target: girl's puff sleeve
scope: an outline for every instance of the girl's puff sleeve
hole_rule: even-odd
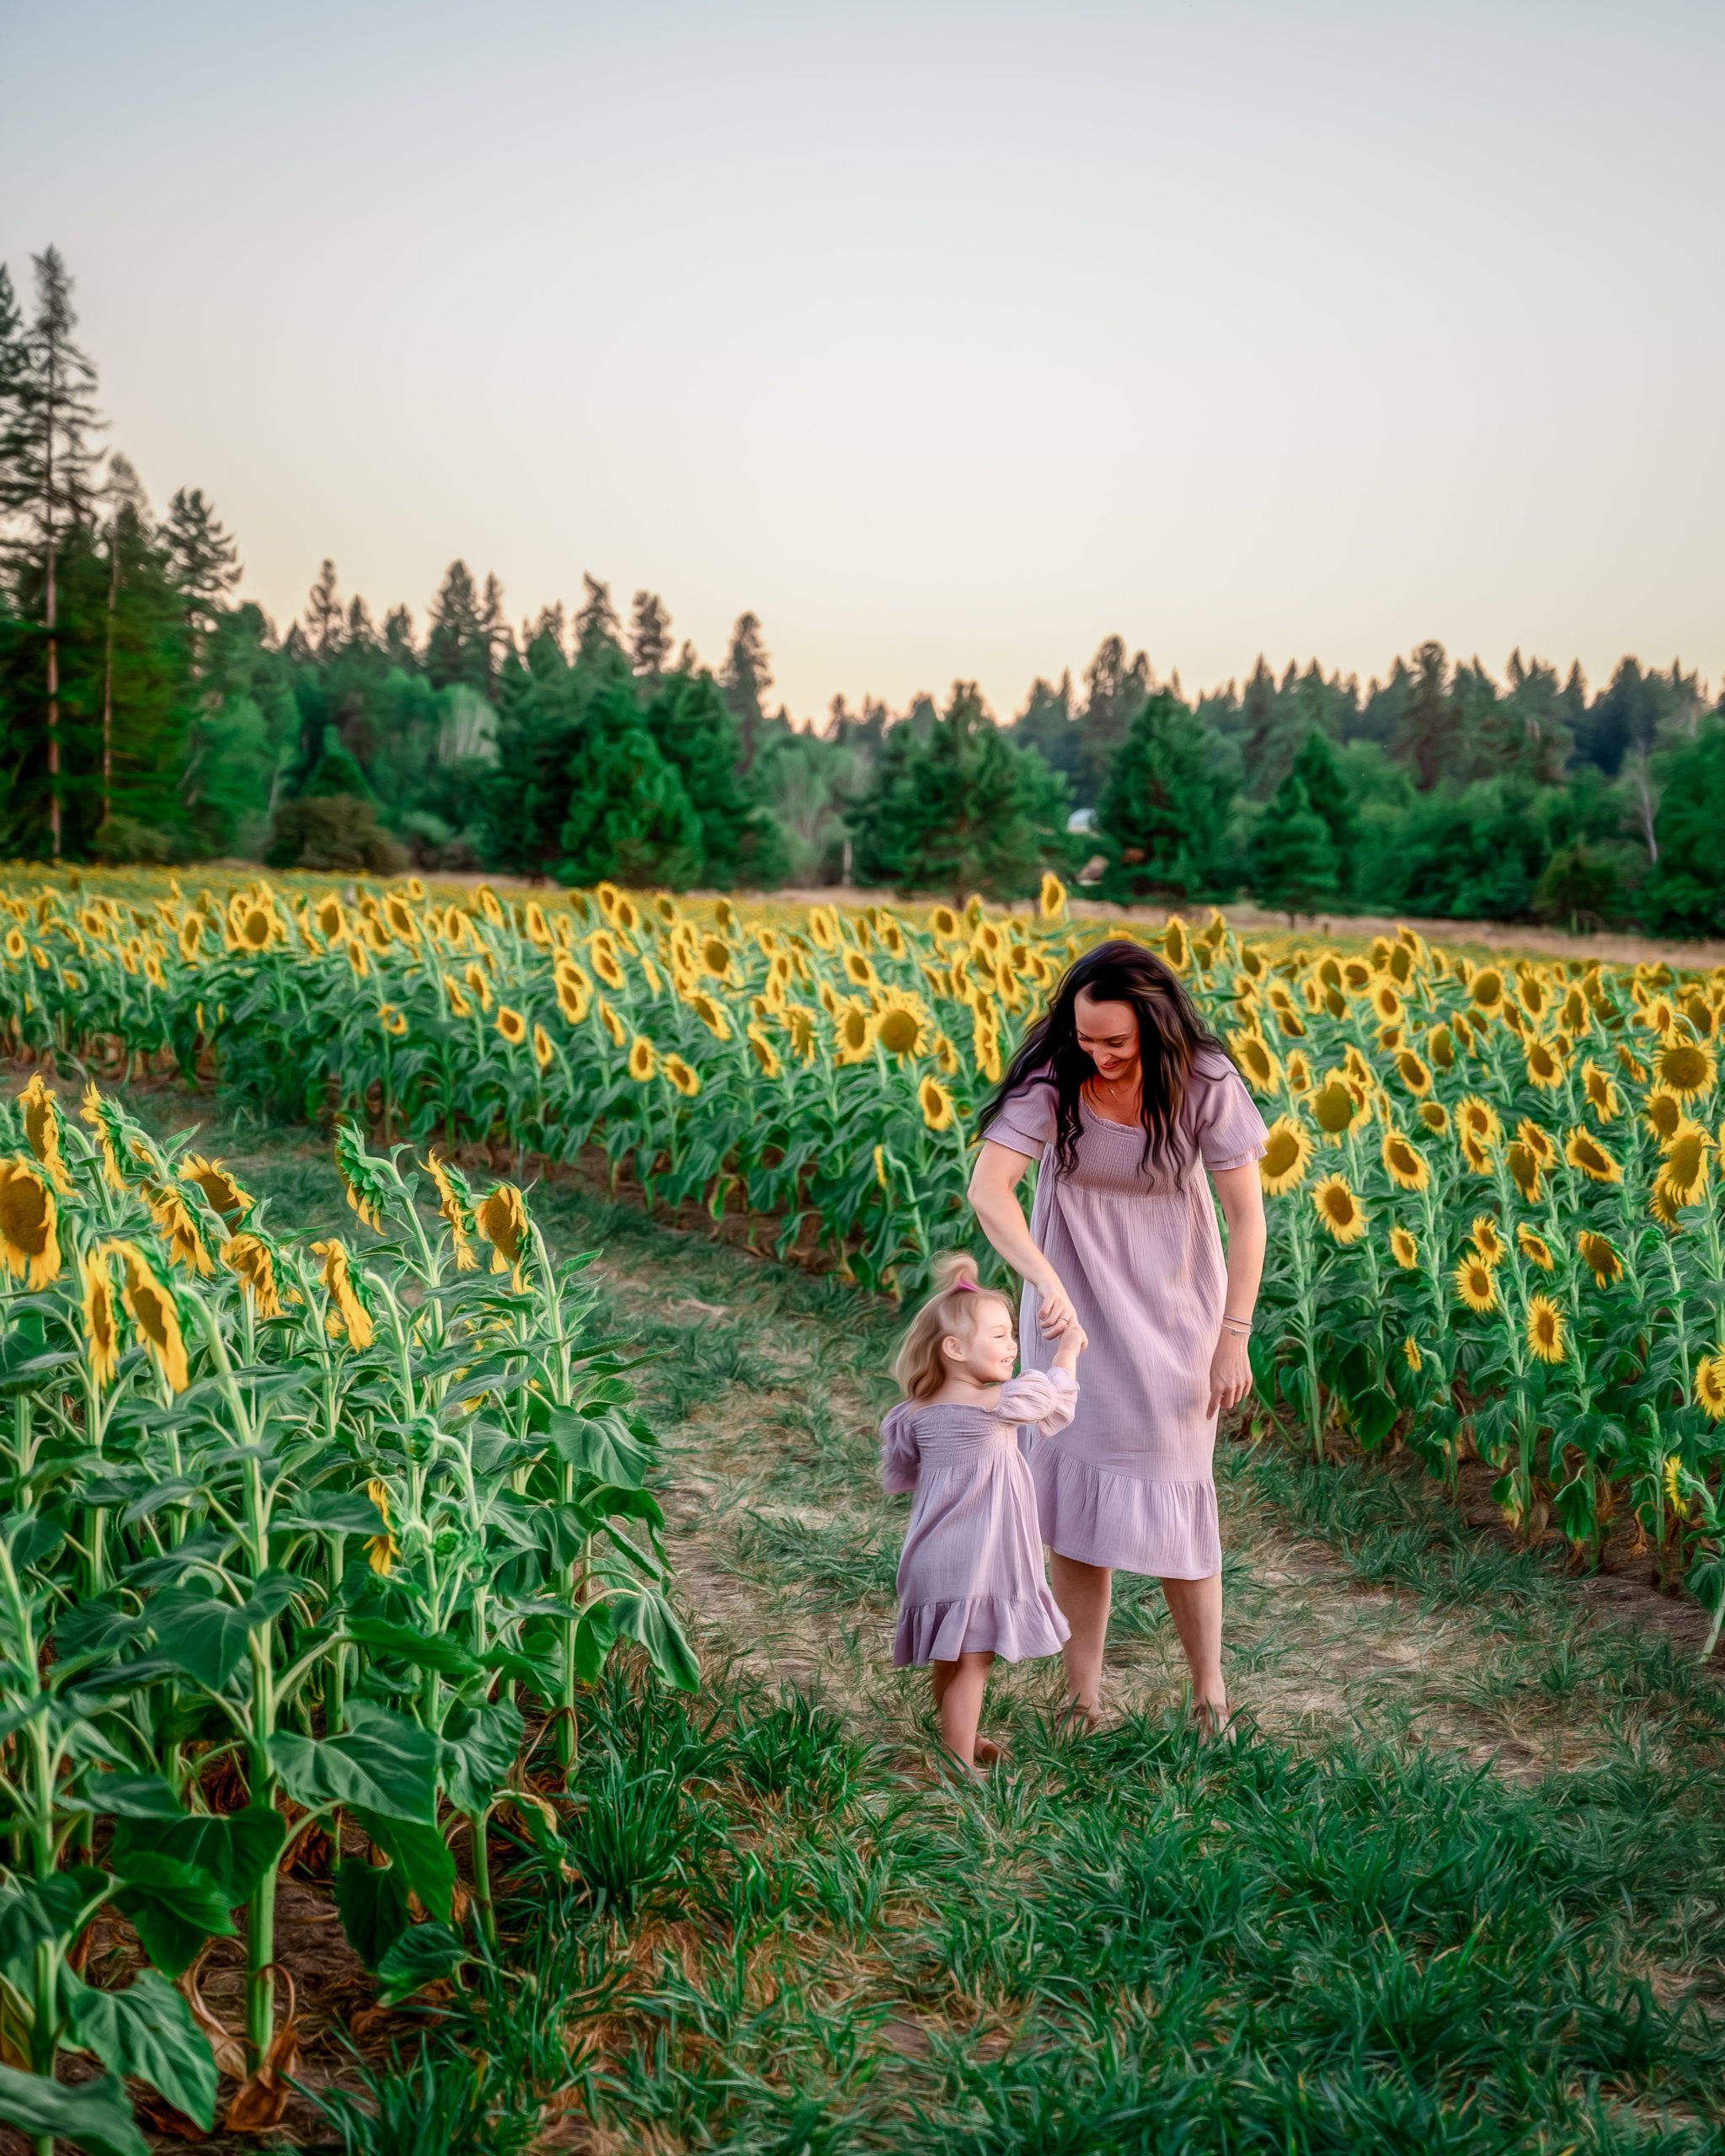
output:
[[[1079,1392],[1075,1377],[1058,1368],[1047,1370],[1029,1369],[1006,1381],[1001,1390],[998,1410],[1003,1418],[1023,1426],[1032,1425],[1044,1436],[1053,1436],[1072,1422]]]
[[[890,1494],[913,1491],[916,1485],[920,1451],[915,1429],[915,1404],[904,1401],[890,1411],[880,1426],[882,1446],[881,1481],[884,1491]]]

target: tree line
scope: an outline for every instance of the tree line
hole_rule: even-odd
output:
[[[999,724],[969,682],[899,712],[836,698],[822,727],[798,727],[773,699],[771,661],[757,617],[741,615],[717,666],[676,640],[662,598],[638,591],[623,617],[605,583],[587,575],[579,603],[512,624],[497,579],[451,563],[420,633],[405,606],[376,616],[324,562],[300,616],[281,631],[239,594],[240,551],[200,488],[181,487],[158,515],[127,459],[102,447],[96,367],[78,344],[70,277],[53,248],[36,258],[28,316],[0,265],[0,851],[18,858],[173,862],[235,854],[280,866],[386,872],[477,867],[562,879],[721,887],[840,882],[1016,897],[1051,866],[1121,901],[1255,897],[1294,913],[1357,908],[1449,917],[1546,918],[1584,926],[1637,921],[1668,934],[1725,931],[1725,892],[1713,835],[1725,825],[1725,715],[1676,660],[1663,673],[1626,657],[1603,689],[1515,654],[1502,680],[1426,642],[1366,686],[1311,663],[1191,697],[1112,636],[1080,680],[1035,680],[1019,713]]]

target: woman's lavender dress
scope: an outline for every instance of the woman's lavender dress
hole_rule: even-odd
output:
[[[914,1489],[915,1499],[898,1572],[900,1610],[893,1657],[897,1667],[955,1660],[965,1652],[991,1651],[1008,1662],[1052,1655],[1070,1631],[1046,1585],[1034,1489],[1017,1438],[1020,1424],[1051,1434],[1071,1422],[1078,1389],[1065,1370],[1036,1370],[1006,1381],[996,1408],[904,1401],[882,1422],[882,1481],[889,1493]]]
[[[1141,1170],[1144,1131],[1100,1119],[1084,1103],[1075,1169],[1061,1177],[1053,1160],[1056,1100],[1051,1081],[1034,1077],[1008,1097],[985,1136],[1041,1162],[1030,1231],[1065,1288],[1087,1335],[1083,1394],[1069,1428],[1032,1444],[1031,1461],[1043,1539],[1057,1555],[1163,1578],[1204,1579],[1220,1570],[1220,1549],[1212,1470],[1215,1422],[1207,1412],[1210,1373],[1226,1292],[1224,1257],[1207,1174],[1242,1166],[1263,1154],[1264,1123],[1233,1066],[1211,1053],[1198,1059],[1182,1111],[1184,1166]],[[1058,1344],[1040,1336],[1038,1290],[1027,1283],[1020,1315],[1021,1354],[1027,1367],[1049,1364]]]

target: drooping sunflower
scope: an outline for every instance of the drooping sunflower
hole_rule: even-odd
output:
[[[104,1246],[104,1255],[118,1260],[121,1273],[121,1294],[126,1310],[145,1340],[159,1369],[175,1394],[184,1391],[189,1382],[189,1367],[178,1307],[172,1291],[157,1278],[142,1253],[129,1242],[115,1241]]]
[[[1039,910],[1042,919],[1048,921],[1058,921],[1064,915],[1067,900],[1066,889],[1052,872],[1045,872],[1043,878],[1039,899]]]
[[[1445,1135],[1450,1129],[1450,1119],[1447,1110],[1441,1102],[1431,1099],[1421,1102],[1418,1112],[1422,1122],[1437,1135]]]
[[[1290,1091],[1295,1097],[1303,1099],[1312,1091],[1313,1078],[1308,1058],[1303,1050],[1295,1049],[1288,1054],[1284,1065],[1287,1085]]]
[[[1550,1247],[1542,1237],[1525,1223],[1519,1225],[1517,1230],[1517,1246],[1524,1257],[1547,1273],[1555,1271],[1555,1259]]]
[[[1596,1285],[1603,1289],[1621,1278],[1623,1269],[1621,1260],[1610,1241],[1604,1235],[1594,1231],[1583,1230],[1578,1234],[1577,1245],[1579,1255],[1593,1273]]]
[[[1262,1187],[1267,1194],[1274,1197],[1284,1195],[1299,1187],[1305,1180],[1314,1149],[1311,1134],[1300,1118],[1286,1115],[1277,1118],[1268,1127],[1265,1150],[1258,1163]]]
[[[1621,1165],[1592,1136],[1578,1126],[1570,1131],[1564,1155],[1569,1164],[1595,1183],[1616,1184],[1622,1181]]]
[[[220,1160],[211,1160],[192,1153],[183,1161],[179,1172],[183,1179],[196,1185],[209,1206],[232,1228],[254,1208],[255,1200],[239,1186]]]
[[[686,1097],[693,1097],[700,1091],[701,1081],[698,1073],[679,1054],[672,1053],[664,1058],[660,1067],[662,1074],[676,1090]]]
[[[1457,1264],[1453,1276],[1459,1299],[1470,1309],[1478,1313],[1485,1313],[1498,1306],[1498,1289],[1493,1268],[1477,1255],[1468,1253]]]
[[[868,1008],[856,999],[841,999],[834,1013],[834,1044],[836,1061],[841,1065],[856,1064],[867,1059],[873,1044],[876,1021]]]
[[[1672,1038],[1657,1050],[1653,1058],[1654,1074],[1658,1084],[1670,1091],[1685,1105],[1712,1091],[1717,1081],[1717,1059],[1712,1049],[1702,1042]]]
[[[1474,1248],[1483,1262],[1494,1268],[1503,1262],[1507,1254],[1507,1248],[1496,1222],[1490,1214],[1482,1214],[1473,1218],[1470,1231]]]
[[[1274,1092],[1280,1082],[1283,1070],[1279,1060],[1258,1031],[1246,1028],[1231,1033],[1227,1042],[1237,1065],[1254,1091],[1263,1094]]]
[[[1397,1225],[1391,1227],[1390,1240],[1391,1251],[1396,1263],[1403,1269],[1414,1269],[1418,1262],[1418,1247],[1414,1235],[1403,1226]]]
[[[473,1014],[473,1006],[459,985],[449,974],[444,974],[443,982],[452,1015],[461,1018],[471,1017]]]
[[[805,1005],[788,1002],[782,1017],[793,1051],[805,1065],[813,1061],[818,1049],[820,1036],[818,1022],[814,1012]]]
[[[931,1131],[943,1132],[952,1127],[956,1114],[953,1095],[931,1074],[925,1074],[918,1086],[918,1100],[926,1125]]]
[[[542,1070],[548,1070],[555,1059],[555,1049],[550,1036],[542,1024],[537,1022],[533,1025],[531,1036],[532,1048],[536,1063]]]
[[[181,1191],[170,1183],[147,1181],[142,1186],[142,1194],[158,1230],[169,1245],[173,1259],[199,1277],[207,1277],[213,1270],[213,1262],[203,1241],[197,1220]]]
[[[1312,1203],[1324,1227],[1338,1244],[1349,1245],[1365,1234],[1368,1220],[1363,1206],[1344,1176],[1334,1172],[1321,1180],[1312,1192]]]
[[[1551,1297],[1537,1293],[1529,1299],[1526,1324],[1526,1340],[1530,1353],[1539,1360],[1552,1364],[1562,1361],[1566,1354],[1564,1316],[1558,1305]]]
[[[1516,1140],[1528,1148],[1542,1170],[1548,1172],[1557,1166],[1561,1156],[1557,1143],[1541,1126],[1530,1118],[1525,1118],[1517,1124]]]
[[[371,1344],[375,1331],[372,1318],[361,1301],[352,1280],[350,1256],[339,1238],[312,1243],[312,1253],[324,1258],[323,1283],[332,1303],[326,1314],[325,1328],[330,1338],[339,1338],[344,1331],[355,1350],[363,1350]]]
[[[40,1071],[35,1072],[19,1097],[26,1137],[31,1150],[60,1193],[69,1195],[72,1187],[63,1159],[59,1104],[56,1097],[48,1087]]]
[[[183,961],[189,965],[196,963],[204,933],[204,925],[201,916],[195,912],[189,912],[180,921],[177,938]]]
[[[1416,1374],[1423,1369],[1423,1358],[1417,1340],[1411,1334],[1405,1337],[1402,1347],[1403,1358],[1408,1369]]]
[[[1385,1131],[1381,1152],[1385,1169],[1397,1188],[1414,1192],[1424,1189],[1429,1182],[1429,1166],[1424,1156],[1403,1134],[1391,1127]]]
[[[1465,1164],[1472,1174],[1488,1177],[1493,1172],[1493,1156],[1470,1130],[1457,1129],[1458,1145]]]
[[[1706,1127],[1685,1118],[1670,1141],[1657,1183],[1674,1207],[1681,1208],[1696,1203],[1706,1187],[1709,1171],[1709,1155],[1714,1141]]]
[[[469,963],[463,974],[464,982],[478,998],[481,1011],[489,1012],[493,999],[492,990],[486,969],[478,960]]]
[[[505,1004],[499,1004],[494,1022],[498,1034],[512,1046],[519,1046],[526,1039],[529,1028],[527,1019],[522,1012]]]
[[[1564,1061],[1551,1043],[1539,1038],[1530,1038],[1525,1043],[1525,1066],[1530,1081],[1541,1090],[1552,1090],[1562,1084],[1565,1073]]]
[[[254,1235],[243,1234],[232,1237],[221,1250],[222,1260],[243,1279],[261,1315],[275,1319],[284,1313],[275,1278],[272,1251]]]
[[[1455,1112],[1455,1120],[1459,1130],[1471,1136],[1477,1145],[1487,1151],[1496,1148],[1502,1138],[1502,1126],[1495,1109],[1477,1096],[1466,1096],[1458,1104]]]
[[[493,1247],[491,1270],[494,1274],[511,1273],[513,1287],[519,1292],[524,1285],[523,1268],[534,1232],[519,1187],[508,1182],[498,1184],[477,1209],[475,1218],[478,1234]]]
[[[408,1032],[408,1021],[404,1013],[395,1005],[386,1002],[379,1006],[378,1017],[382,1029],[394,1037],[403,1037]]]
[[[1397,1069],[1404,1086],[1417,1097],[1423,1098],[1430,1093],[1434,1081],[1430,1067],[1413,1049],[1403,1047],[1396,1056]]]
[[[1584,1091],[1589,1105],[1601,1123],[1608,1123],[1616,1119],[1621,1111],[1621,1104],[1614,1081],[1589,1058],[1583,1063],[1582,1074]]]
[[[637,1033],[631,1045],[628,1060],[628,1075],[638,1082],[644,1083],[652,1078],[658,1068],[659,1058],[655,1046],[647,1036]]]
[[[725,1041],[732,1037],[732,1029],[726,1007],[707,990],[697,990],[685,999],[687,1006],[716,1038]]]
[[[943,1076],[949,1078],[957,1076],[963,1068],[962,1060],[955,1045],[945,1033],[937,1034],[931,1053]]]
[[[626,1045],[629,1037],[628,1029],[621,1017],[607,1001],[601,997],[598,1001],[598,1012],[601,1023],[615,1047],[621,1049]]]
[[[1693,1377],[1696,1401],[1712,1421],[1717,1422],[1725,1418],[1725,1354],[1698,1359]]]
[[[118,1371],[120,1340],[119,1307],[105,1253],[93,1250],[81,1260],[83,1321],[87,1357],[93,1380],[99,1387],[112,1382]]]
[[[763,1075],[769,1079],[777,1079],[782,1074],[782,1063],[772,1041],[759,1025],[750,1023],[745,1031],[750,1048]]]
[[[474,1271],[478,1263],[470,1240],[475,1226],[473,1203],[468,1187],[458,1171],[450,1166],[438,1149],[430,1150],[422,1165],[433,1179],[439,1197],[441,1214],[450,1228],[457,1271]]]
[[[1455,1040],[1450,1027],[1445,1024],[1434,1027],[1427,1037],[1427,1049],[1431,1063],[1438,1068],[1447,1071],[1454,1067],[1455,1058]]]
[[[1509,1173],[1526,1203],[1536,1203],[1541,1197],[1542,1186],[1539,1160],[1527,1145],[1518,1137],[1505,1148],[1504,1161]]]

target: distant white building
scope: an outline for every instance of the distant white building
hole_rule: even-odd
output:
[[[1081,808],[1072,811],[1069,817],[1066,828],[1071,834],[1087,833],[1094,830],[1097,812],[1092,808]]]

